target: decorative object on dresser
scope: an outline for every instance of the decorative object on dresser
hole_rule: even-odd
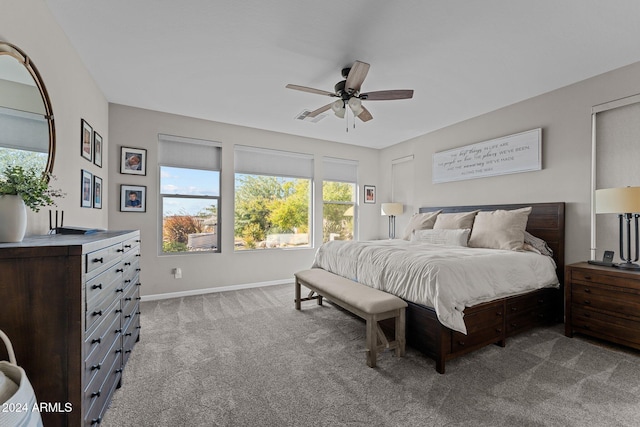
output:
[[[574,333],[579,333],[634,348],[640,350],[640,272],[616,269],[618,268],[591,265],[587,263],[576,263],[566,267],[565,280],[565,335],[572,338]]]
[[[389,239],[395,239],[395,216],[403,214],[403,205],[400,203],[381,203],[381,216],[389,216]]]
[[[0,244],[0,300],[5,303],[0,311],[0,328],[12,337],[16,356],[29,377],[39,401],[72,409],[42,413],[44,426],[75,426],[99,424],[108,406],[113,392],[119,386],[125,365],[140,334],[139,277],[140,231],[108,231],[84,235],[67,235],[59,234],[29,237],[19,244]]]
[[[621,188],[600,189],[595,191],[595,209],[597,214],[615,213],[619,215],[620,251],[620,258],[625,262],[614,265],[614,267],[631,270],[640,270],[640,266],[636,263],[639,258],[639,249],[638,219],[640,215],[640,187],[625,187]],[[635,218],[635,256],[632,261],[631,248],[631,219]],[[626,222],[626,250],[625,252],[623,218]]]

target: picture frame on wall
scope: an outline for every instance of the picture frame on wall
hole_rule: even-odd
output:
[[[120,174],[146,175],[146,160],[147,150],[138,148],[128,147],[121,147],[121,161]]]
[[[138,213],[146,212],[146,186],[126,185],[121,185],[120,206],[120,211],[125,212],[140,212]]]
[[[375,204],[376,202],[376,190],[375,186],[368,185],[364,185],[364,203]]]
[[[93,129],[91,125],[83,119],[81,119],[81,155],[86,159],[91,162],[93,159]]]
[[[103,193],[102,182],[103,184],[102,178],[99,177],[94,175],[93,196],[93,207],[97,209],[102,209],[102,197]]]
[[[88,171],[83,169],[81,172],[81,207],[86,208],[91,208],[93,205],[93,178],[92,174]]]
[[[103,142],[102,138],[98,133],[94,131],[94,156],[93,154],[94,161],[93,159],[94,164],[98,166],[98,167],[102,167]]]

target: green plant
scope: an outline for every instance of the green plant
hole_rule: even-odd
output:
[[[49,180],[54,177],[48,174],[43,174],[35,169],[29,168],[26,169],[21,166],[7,166],[0,176],[0,195],[19,195],[24,201],[26,206],[37,213],[41,207],[55,205],[54,198],[65,196],[61,190],[49,188]]]

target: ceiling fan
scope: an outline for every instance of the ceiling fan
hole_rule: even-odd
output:
[[[413,97],[413,90],[387,90],[361,93],[361,86],[370,68],[370,64],[356,60],[351,67],[343,68],[342,75],[345,80],[338,82],[334,87],[334,92],[325,91],[304,86],[290,84],[286,85],[286,88],[338,98],[340,99],[321,107],[309,113],[306,117],[314,117],[330,109],[340,118],[344,118],[347,105],[352,110],[354,115],[366,122],[373,118],[370,112],[363,106],[361,101],[366,100],[373,101],[386,100],[409,99]]]

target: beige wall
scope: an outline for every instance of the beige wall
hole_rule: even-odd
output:
[[[14,44],[23,50],[31,59],[38,69],[50,96],[54,115],[57,144],[53,174],[58,178],[52,183],[55,187],[63,189],[66,195],[53,209],[64,210],[65,225],[106,228],[108,224],[107,209],[89,209],[80,207],[80,190],[81,168],[104,178],[104,184],[108,185],[106,171],[110,169],[108,159],[103,159],[103,167],[99,168],[80,156],[80,119],[84,118],[102,135],[105,145],[109,145],[108,124],[108,103],[57,23],[56,23],[43,0],[22,0],[3,2],[0,14],[0,40]],[[29,212],[27,234],[45,234],[48,229],[48,209],[43,209],[39,214]],[[110,201],[106,197],[102,203],[106,204]]]
[[[601,103],[640,93],[640,63],[628,66],[466,121],[382,150],[380,161],[382,183],[390,180],[392,160],[413,154],[414,182],[407,182],[409,200],[397,200],[414,208],[398,218],[398,228],[402,229],[413,212],[422,206],[566,201],[566,261],[571,262],[588,259],[590,246],[591,108]],[[543,170],[539,171],[439,184],[432,184],[432,157],[433,153],[524,131],[542,127]],[[638,156],[640,151],[637,145],[631,155]],[[380,233],[386,227],[381,224]]]
[[[295,271],[310,267],[316,249],[283,249],[234,252],[233,225],[234,161],[234,144],[246,145],[313,154],[315,171],[315,242],[321,241],[322,205],[321,201],[322,155],[359,161],[358,173],[360,192],[363,184],[380,185],[377,175],[378,150],[328,142],[185,117],[119,105],[111,104],[109,112],[111,148],[109,154],[111,167],[109,171],[109,224],[111,229],[141,229],[142,242],[143,296],[252,284],[291,281]],[[160,242],[160,220],[158,195],[159,178],[157,164],[158,134],[164,134],[215,141],[222,144],[221,203],[221,254],[158,255]],[[121,146],[147,149],[148,168],[146,176],[121,175],[118,168]],[[147,213],[119,212],[119,189],[121,184],[142,185],[147,186]],[[379,239],[378,228],[380,218],[379,203],[359,205],[359,235],[361,239]],[[183,272],[183,279],[174,279],[170,271],[178,266]]]

